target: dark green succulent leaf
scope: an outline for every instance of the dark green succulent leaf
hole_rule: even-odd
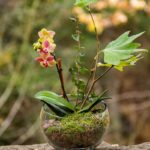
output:
[[[63,98],[55,93],[48,91],[42,91],[38,92],[35,96],[35,98],[48,104],[52,106],[54,106],[54,105],[65,111],[69,113],[72,112],[74,112],[74,106],[70,103],[68,102]]]
[[[133,41],[137,38],[141,36],[144,32],[131,36],[129,36],[129,32],[126,32],[123,34],[115,40],[108,44],[104,50],[103,49],[104,56],[104,60],[105,64],[116,66],[120,66],[122,64],[120,63],[125,63],[130,59],[134,57],[135,55],[140,54],[143,52],[144,52],[148,51],[144,49],[139,49],[140,44],[138,43],[134,43]]]
[[[103,107],[98,109],[95,109],[91,112],[96,113],[98,113],[96,112],[100,113],[104,112],[107,108],[107,104],[106,103],[102,101],[100,104],[104,106]]]
[[[104,97],[105,93],[106,95],[107,90],[106,90],[103,92],[102,93],[100,96],[96,98],[86,106],[81,110],[80,109],[79,113],[87,112],[91,111],[91,109],[101,102],[106,99],[111,99],[108,97]]]
[[[44,104],[48,106],[48,108],[49,108],[58,116],[62,117],[68,114],[69,113],[65,111],[65,110],[54,104],[50,104],[44,101],[43,102]]]
[[[95,2],[97,2],[97,0],[76,0],[75,5],[81,7],[85,7]]]
[[[82,110],[79,111],[79,113],[83,113],[91,111],[92,107],[93,108],[98,104],[104,100],[109,99],[111,98],[109,97],[103,97],[96,99],[92,102],[88,104],[90,105],[85,106]]]

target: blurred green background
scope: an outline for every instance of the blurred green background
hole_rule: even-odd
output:
[[[75,47],[76,44],[71,36],[75,31],[75,25],[69,18],[76,14],[81,22],[82,36],[82,44],[86,49],[86,61],[90,67],[95,50],[96,45],[95,36],[93,32],[93,27],[89,19],[88,14],[82,10],[73,7],[74,0],[4,0],[0,0],[0,86],[0,145],[42,143],[46,141],[40,130],[39,123],[39,114],[42,105],[34,100],[33,96],[37,91],[45,89],[60,93],[60,86],[56,71],[55,69],[44,69],[41,67],[34,61],[36,54],[33,49],[32,45],[37,39],[37,32],[43,27],[56,31],[55,41],[57,45],[57,49],[56,52],[58,57],[62,57],[64,74],[65,78],[67,92],[69,93],[73,87],[68,69],[68,67],[72,64],[76,54]],[[104,87],[109,89],[109,93],[112,99],[108,101],[111,119],[111,124],[108,132],[105,137],[105,140],[110,143],[117,143],[123,145],[133,144],[150,141],[150,67],[150,56],[149,53],[135,67],[127,68],[124,73],[115,70],[111,71],[95,88],[101,91]],[[102,47],[122,33],[129,30],[134,34],[145,30],[145,35],[138,40],[142,43],[142,47],[149,49],[150,45],[150,2],[147,0],[99,0],[98,3],[92,6],[94,10],[94,15],[98,29],[101,46]]]

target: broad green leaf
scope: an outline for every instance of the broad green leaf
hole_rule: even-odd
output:
[[[130,58],[126,60],[122,61],[120,61],[120,64],[114,66],[114,68],[120,71],[123,71],[124,69],[124,67],[130,66],[134,66],[137,61],[143,58],[140,54],[136,56],[133,56]],[[108,64],[98,63],[97,66],[100,67],[111,67],[112,65],[113,64]]]
[[[45,102],[51,105],[55,105],[62,109],[72,112],[74,111],[74,106],[70,103],[65,100],[65,99],[54,93],[49,91],[40,91],[42,92],[38,92],[35,96],[35,98],[40,100],[41,101]]]
[[[97,2],[97,0],[76,0],[75,5],[81,7],[85,7],[95,2]]]
[[[140,44],[138,43],[134,43],[133,41],[137,38],[143,34],[143,32],[132,36],[129,36],[129,32],[126,32],[123,34],[115,40],[108,44],[104,50],[103,49],[104,56],[104,60],[105,64],[107,64],[115,66],[120,66],[120,64],[125,62],[132,58],[136,55],[142,52],[146,52],[148,50],[143,49],[139,49]]]

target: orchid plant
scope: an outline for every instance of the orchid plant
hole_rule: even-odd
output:
[[[70,94],[70,98],[66,93],[65,86],[62,69],[62,63],[61,58],[57,58],[55,55],[56,44],[54,42],[55,31],[49,31],[44,28],[38,33],[39,37],[38,41],[33,45],[36,52],[38,53],[39,57],[36,58],[36,61],[40,63],[42,67],[47,68],[52,67],[56,67],[57,69],[61,85],[62,95],[59,95],[53,92],[49,91],[41,91],[36,94],[35,98],[41,101],[45,104],[58,116],[62,117],[69,114],[77,112],[78,113],[82,113],[92,111],[101,111],[106,109],[103,107],[98,109],[95,107],[99,104],[103,104],[105,106],[104,100],[109,98],[105,96],[106,91],[99,94],[95,94],[94,89],[95,84],[107,73],[113,68],[123,72],[124,67],[131,66],[135,65],[136,62],[142,58],[143,52],[146,52],[147,50],[139,48],[141,44],[133,42],[144,33],[143,32],[129,37],[129,32],[124,33],[115,40],[111,42],[103,49],[100,48],[100,44],[96,25],[95,24],[94,18],[91,11],[90,6],[91,3],[96,2],[96,0],[76,0],[75,5],[87,10],[91,17],[95,30],[97,45],[96,53],[94,59],[93,63],[91,68],[87,68],[84,63],[82,59],[83,55],[81,51],[82,47],[81,44],[81,40],[79,24],[78,18],[71,18],[76,24],[76,33],[71,36],[77,42],[78,48],[78,55],[76,59],[75,58],[75,63],[71,66],[69,70],[72,76],[72,80],[76,88],[75,92]],[[102,74],[98,75],[97,76],[97,72],[100,67],[108,67]],[[82,78],[84,74],[89,74],[89,77],[86,82]],[[71,95],[76,101],[71,101]]]

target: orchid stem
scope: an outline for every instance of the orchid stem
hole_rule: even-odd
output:
[[[64,85],[64,80],[62,71],[63,71],[62,67],[62,63],[60,58],[58,59],[56,59],[55,55],[54,58],[57,63],[56,64],[56,66],[58,73],[61,85],[61,86],[63,97],[64,98],[69,102],[69,100],[66,93]]]

